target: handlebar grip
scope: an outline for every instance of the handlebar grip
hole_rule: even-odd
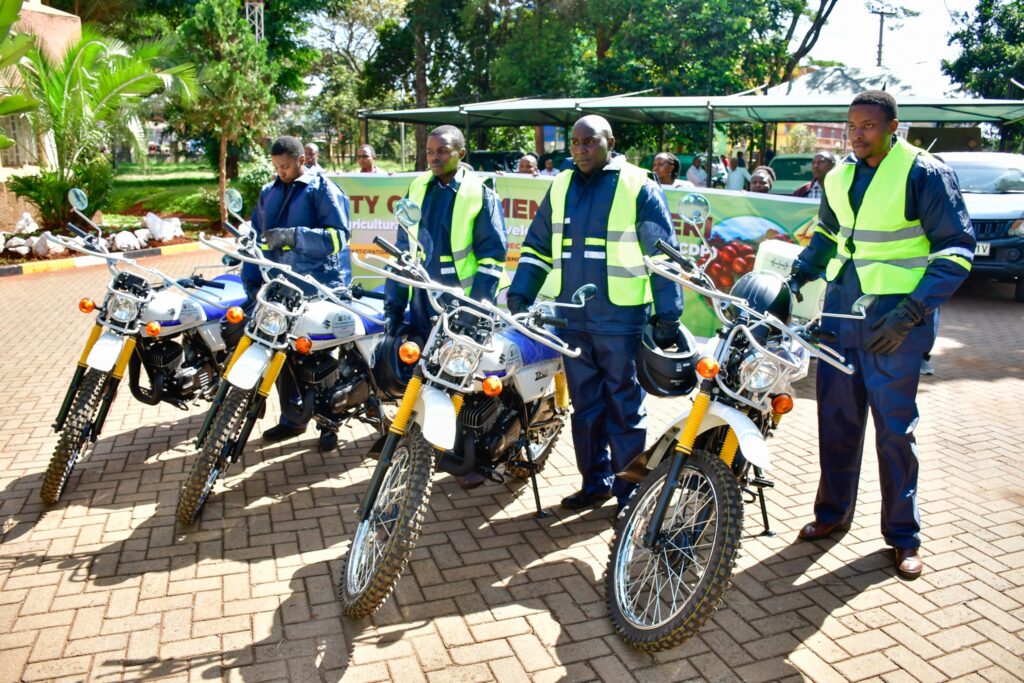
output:
[[[228,222],[226,220],[223,224],[224,228],[230,232],[233,236],[237,238],[241,238],[242,234],[233,226]]]
[[[398,248],[380,236],[374,236],[373,243],[394,257],[399,258],[402,253]]]
[[[681,253],[664,240],[659,240],[656,244],[656,248],[676,263],[688,269],[693,269],[695,265],[692,260]]]
[[[386,301],[388,297],[386,293],[367,290],[361,284],[357,284],[351,288],[351,294],[353,298],[358,299],[364,298],[380,300],[381,301]]]
[[[560,329],[568,329],[568,320],[561,317],[541,316],[540,319],[541,324],[548,325]]]
[[[208,280],[196,275],[195,280],[196,284],[200,287],[203,287],[221,290],[225,289],[226,285],[222,281]]]
[[[72,223],[68,222],[66,226],[72,233],[84,239],[88,238],[89,236],[86,232],[82,230]]]

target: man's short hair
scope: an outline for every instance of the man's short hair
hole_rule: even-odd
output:
[[[304,156],[304,146],[298,138],[291,136],[283,136],[275,140],[271,148],[271,156],[288,155],[295,159]]]
[[[313,142],[312,142],[305,144],[305,147],[310,149],[313,153],[317,153],[319,152],[319,148],[317,144]]]
[[[452,139],[452,145],[457,150],[465,149],[465,139],[463,133],[457,127],[450,125],[442,125],[432,130],[429,135],[430,137],[437,136],[450,136]]]
[[[894,120],[898,118],[898,106],[894,97],[890,94],[881,90],[869,90],[856,95],[850,106],[861,105],[871,105],[880,107],[885,114],[888,121]]]
[[[369,144],[364,144],[359,146],[358,150],[367,150],[370,156],[376,157],[376,153],[374,147]]]

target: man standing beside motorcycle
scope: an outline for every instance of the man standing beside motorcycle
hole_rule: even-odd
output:
[[[591,282],[598,286],[598,295],[582,309],[559,309],[568,321],[568,329],[559,336],[582,352],[579,357],[564,359],[572,407],[572,433],[578,468],[584,479],[580,490],[562,500],[562,507],[574,510],[594,507],[615,494],[621,508],[635,486],[613,476],[645,448],[646,412],[642,404],[644,393],[638,382],[636,361],[650,303],[655,306],[654,333],[657,345],[666,348],[676,342],[682,310],[682,294],[677,284],[648,274],[642,256],[659,254],[654,245],[661,239],[678,246],[664,192],[643,170],[626,162],[625,157],[611,154],[615,142],[609,122],[600,116],[588,115],[575,122],[570,143],[574,167],[557,175],[528,231],[507,303],[513,314],[526,310],[539,293],[566,303],[577,288]]]
[[[421,208],[421,220],[408,230],[423,247],[421,258],[430,277],[441,284],[463,288],[472,299],[495,301],[499,284],[507,278],[504,268],[507,252],[507,238],[501,204],[497,196],[477,175],[459,165],[466,154],[464,135],[457,127],[445,125],[432,130],[428,137],[426,153],[429,170],[415,178],[409,186],[407,196]],[[410,305],[410,334],[426,340],[433,325],[434,311],[424,290],[416,289],[410,298],[409,287],[388,280],[386,287],[388,300],[385,306],[387,337],[384,348],[396,346],[391,341],[399,334],[406,308]],[[474,472],[458,480],[465,489],[483,484],[484,478]],[[405,230],[399,230],[396,240],[397,249],[406,251],[411,243]]]
[[[821,477],[814,509],[815,519],[800,530],[799,540],[817,540],[849,528],[854,512],[869,405],[874,419],[882,495],[882,533],[887,544],[894,548],[895,569],[903,579],[917,579],[924,567],[918,553],[920,520],[917,502],[918,454],[913,432],[919,418],[916,401],[922,353],[930,349],[936,334],[933,311],[952,296],[971,270],[975,238],[953,170],[896,136],[898,111],[894,97],[882,91],[867,91],[855,97],[848,111],[848,131],[854,152],[825,177],[818,227],[811,242],[795,262],[790,282],[794,289],[824,274],[826,281],[825,313],[849,313],[855,300],[867,293],[878,296],[864,320],[825,318],[822,327],[836,337],[839,350],[857,370],[849,376],[821,363],[817,368],[817,395]]]
[[[296,137],[284,136],[277,139],[270,149],[276,178],[262,188],[250,224],[259,237],[260,247],[270,260],[288,265],[300,274],[309,275],[332,288],[350,285],[351,267],[348,244],[349,232],[348,198],[340,188],[321,174],[306,171],[303,144]],[[275,442],[303,434],[308,426],[302,419],[304,411],[291,367],[287,365],[278,377],[277,386],[282,411],[279,424],[263,432],[264,441]],[[250,301],[250,309],[263,282],[258,266],[245,262],[241,275]],[[322,429],[318,441],[321,451],[331,451],[338,445],[337,433]],[[300,284],[305,290],[311,287]]]

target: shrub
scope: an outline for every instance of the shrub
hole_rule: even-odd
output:
[[[56,170],[42,170],[39,175],[13,176],[6,185],[18,196],[25,199],[36,206],[39,212],[39,222],[43,228],[55,232],[63,232],[66,224],[73,214],[67,198],[68,191],[77,186],[85,191],[89,198],[88,214],[106,208],[113,182],[113,172],[110,164],[106,159],[101,157],[89,163],[77,166],[68,174],[63,174]]]
[[[233,184],[242,194],[244,203],[242,215],[247,216],[252,212],[259,195],[260,189],[274,178],[270,160],[261,149],[255,149],[252,154],[251,159],[241,165],[239,175]]]

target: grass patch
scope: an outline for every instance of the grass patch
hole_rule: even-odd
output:
[[[141,215],[151,211],[164,217],[171,215],[217,218],[219,211],[217,201],[217,182],[159,183],[123,183],[116,179],[107,207],[109,213]]]

